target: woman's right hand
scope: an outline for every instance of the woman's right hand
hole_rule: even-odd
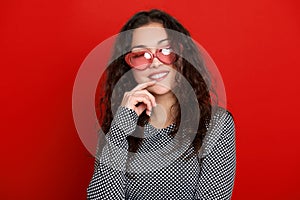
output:
[[[156,82],[157,81],[152,81],[150,82],[142,83],[138,85],[130,91],[126,92],[125,93],[123,99],[121,103],[121,106],[129,108],[133,110],[137,113],[138,117],[146,108],[146,114],[150,116],[151,115],[152,107],[155,107],[156,105],[155,97],[149,92],[146,88],[155,84]]]

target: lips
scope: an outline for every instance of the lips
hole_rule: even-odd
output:
[[[152,80],[161,81],[162,80],[168,75],[169,71],[164,71],[160,72],[156,72],[149,75],[148,78],[150,78]]]

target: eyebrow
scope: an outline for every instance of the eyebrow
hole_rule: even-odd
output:
[[[138,45],[133,47],[132,46],[131,50],[135,48],[145,48],[148,46],[144,45]],[[157,42],[157,45],[161,44],[162,42],[167,41],[170,39],[166,38],[164,39],[163,39]]]

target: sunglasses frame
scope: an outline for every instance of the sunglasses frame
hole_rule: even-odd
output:
[[[171,47],[162,47],[164,48],[160,48],[156,49],[155,54],[154,52],[153,54],[149,48],[146,48],[140,51],[132,52],[132,51],[127,53],[125,56],[125,60],[128,65],[132,68],[139,70],[144,70],[149,67],[152,63],[154,59],[155,58],[159,59],[158,60],[164,64],[169,65],[170,65],[177,61],[178,57],[178,55],[173,51]],[[132,54],[143,53],[141,52],[148,53],[151,57],[148,59],[145,60],[149,60],[148,63],[143,64],[138,66],[132,65],[130,57]],[[163,49],[171,49],[171,53],[174,54],[175,54],[173,61],[171,63],[165,62],[159,58],[160,57],[156,55]]]

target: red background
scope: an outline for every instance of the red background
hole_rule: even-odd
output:
[[[250,1],[230,0],[150,0],[105,1],[99,0],[75,1],[42,1],[38,0],[16,1],[12,0],[0,2],[0,33],[1,61],[0,84],[1,96],[0,101],[1,131],[0,199],[86,199],[86,189],[93,172],[93,159],[82,144],[76,131],[72,116],[72,90],[77,71],[84,59],[92,49],[105,39],[117,33],[121,26],[132,14],[141,9],[160,8],[173,15],[190,30],[194,39],[200,43],[210,54],[219,68],[225,83],[229,110],[234,114],[236,125],[237,159],[237,170],[235,186],[232,199],[300,199],[299,144],[299,77],[300,69],[299,49],[300,24],[299,3],[295,0],[254,0]]]

